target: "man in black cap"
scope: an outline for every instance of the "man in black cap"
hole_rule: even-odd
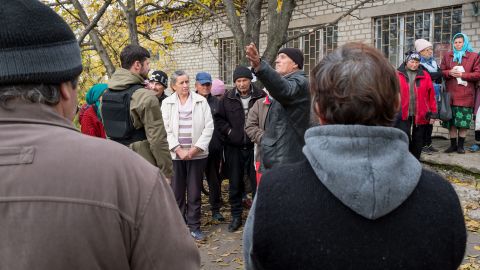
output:
[[[67,24],[51,9],[37,0],[0,0],[0,113],[0,198],[2,202],[0,210],[0,269],[115,269],[200,269],[200,257],[178,210],[171,190],[158,169],[125,147],[114,142],[83,135],[72,124],[77,106],[77,82],[82,69],[81,52],[74,34]]]
[[[168,84],[168,77],[166,73],[160,70],[156,70],[158,71],[153,71],[149,79],[149,83],[151,84],[151,89],[157,94],[155,94],[158,98],[161,106],[162,101],[168,96],[165,93],[166,88],[167,90]]]
[[[265,172],[281,164],[285,164],[297,162],[304,158],[302,151],[303,146],[305,145],[304,136],[306,130],[310,124],[310,98],[308,86],[308,81],[303,70],[303,64],[304,60],[302,51],[295,48],[283,48],[279,50],[275,63],[276,64],[275,71],[266,61],[261,60],[257,49],[255,45],[252,43],[246,47],[246,56],[249,60],[257,78],[265,87],[268,91],[272,99],[265,125],[265,132],[263,136],[261,144],[262,150],[262,165]]]
[[[237,66],[233,74],[233,79],[235,84],[234,88],[228,91],[220,101],[217,113],[215,115],[215,126],[225,138],[224,152],[225,156],[225,164],[229,179],[229,199],[231,207],[231,212],[232,220],[228,228],[230,232],[238,230],[242,224],[242,199],[245,188],[243,179],[245,171],[251,184],[253,195],[256,190],[256,182],[254,164],[254,144],[249,138],[245,131],[245,124],[248,112],[255,102],[259,99],[265,96],[264,92],[254,87],[251,83],[253,77],[251,72],[247,67],[241,66]]]

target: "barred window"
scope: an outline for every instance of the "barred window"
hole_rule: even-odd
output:
[[[375,19],[375,46],[380,49],[393,65],[398,66],[401,64],[404,58],[404,53],[414,49],[414,41],[421,38],[431,41],[434,46],[434,56],[439,63],[441,58],[445,52],[449,51],[451,47],[451,38],[457,33],[461,32],[462,6],[455,6],[455,7],[443,8],[438,10],[424,11],[402,14],[398,14],[380,17]]]
[[[291,41],[287,43],[285,47],[291,47],[298,48],[302,50],[304,54],[304,72],[308,75],[311,70],[323,57],[337,48],[338,32],[338,26],[330,26],[313,32],[306,36],[303,36],[297,39]],[[294,29],[287,32],[287,36],[290,37],[298,34],[303,33],[308,31],[308,29]]]
[[[220,39],[220,60],[221,58],[220,67],[220,79],[223,80],[226,85],[233,85],[233,72],[238,64],[240,63],[241,59],[241,54],[236,45],[234,38],[228,38],[224,39]]]

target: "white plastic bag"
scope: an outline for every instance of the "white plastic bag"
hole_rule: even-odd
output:
[[[480,106],[477,110],[476,114],[475,123],[475,129],[476,131],[480,131]]]

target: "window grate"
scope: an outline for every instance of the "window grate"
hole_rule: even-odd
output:
[[[415,13],[398,14],[379,17],[375,19],[375,44],[377,49],[381,50],[393,65],[398,66],[403,62],[405,52],[414,49],[414,41],[421,38],[431,41],[434,46],[434,56],[439,63],[444,53],[450,50],[452,36],[461,31],[462,8],[459,5],[454,7],[444,8],[437,10],[414,12]]]
[[[220,79],[223,80],[226,85],[233,85],[233,72],[238,64],[239,64],[241,60],[240,55],[241,55],[236,45],[234,38],[228,38],[224,39],[220,39],[220,51],[219,53],[221,58],[220,67]]]
[[[302,50],[304,54],[304,70],[308,76],[310,72],[314,67],[323,57],[337,48],[338,32],[338,26],[330,26],[313,32],[306,36],[301,37],[291,41],[286,44],[285,47],[290,47],[297,48]],[[300,33],[304,33],[308,31],[308,29],[295,29],[287,31],[287,36],[290,37],[296,35]]]

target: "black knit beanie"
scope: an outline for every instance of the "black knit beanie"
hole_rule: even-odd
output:
[[[50,8],[36,0],[0,0],[0,85],[29,84],[35,83],[56,84],[74,79],[82,72],[82,65],[80,49],[74,34],[65,21]]]
[[[304,62],[304,58],[303,53],[302,51],[296,48],[284,48],[280,49],[277,55],[281,53],[283,53],[285,54],[297,64],[299,69],[303,69]]]
[[[233,82],[234,82],[239,78],[247,78],[251,80],[253,79],[252,73],[251,70],[244,66],[237,66],[235,70],[234,69],[233,78]]]
[[[155,82],[157,82],[161,84],[166,88],[168,87],[168,77],[166,73],[160,70],[152,72],[152,73],[149,80]]]

